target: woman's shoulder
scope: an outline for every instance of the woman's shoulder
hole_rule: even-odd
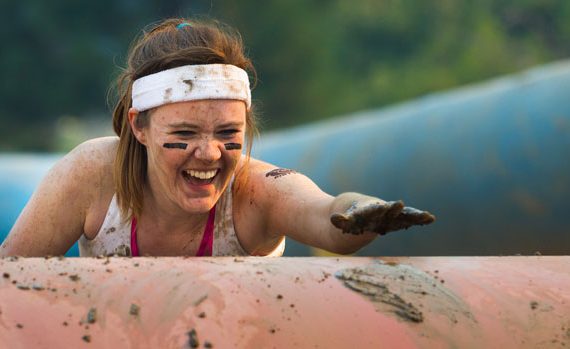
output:
[[[114,137],[102,137],[89,140],[82,143],[77,146],[62,158],[53,170],[59,173],[69,186],[75,187],[75,189],[85,193],[92,192],[112,190],[113,186],[113,168],[115,155],[118,143],[118,138]]]
[[[116,150],[118,145],[118,137],[101,137],[88,140],[78,145],[64,157],[64,160],[72,163],[76,173],[79,172],[84,172],[92,176],[101,171],[107,171],[110,167],[112,168],[116,154]]]
[[[84,203],[87,208],[84,226],[84,234],[92,239],[97,233],[103,221],[110,202],[115,192],[115,185],[113,176],[114,170],[114,162],[119,141],[117,137],[102,137],[89,140],[82,143],[76,147],[66,156],[72,164],[70,167],[70,181],[79,182],[78,191],[83,193],[82,197],[87,201]]]

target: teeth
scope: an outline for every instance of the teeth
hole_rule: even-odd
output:
[[[186,170],[186,173],[191,176],[194,177],[201,179],[209,179],[213,178],[216,174],[217,171],[216,170],[206,171],[200,171],[190,170]]]

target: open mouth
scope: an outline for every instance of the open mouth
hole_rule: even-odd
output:
[[[185,180],[189,183],[195,185],[205,185],[210,184],[213,182],[219,171],[219,168],[214,170],[203,171],[195,170],[186,170],[182,171],[182,175]]]

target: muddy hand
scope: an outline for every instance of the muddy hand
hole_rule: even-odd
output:
[[[343,214],[335,213],[330,218],[333,225],[344,232],[357,235],[366,232],[374,232],[383,235],[389,232],[408,228],[414,225],[424,225],[429,224],[435,221],[435,216],[426,211],[422,211],[411,207],[405,207],[402,201],[383,202],[373,203],[358,207],[354,206],[350,208]]]

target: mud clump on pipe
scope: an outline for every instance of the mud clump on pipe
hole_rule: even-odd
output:
[[[347,287],[363,295],[374,303],[377,311],[393,313],[402,320],[417,323],[425,322],[427,313],[440,314],[455,324],[462,320],[473,325],[476,322],[467,305],[450,290],[446,288],[432,276],[414,267],[402,264],[386,263],[382,261],[376,261],[367,266],[338,270],[334,275]]]

